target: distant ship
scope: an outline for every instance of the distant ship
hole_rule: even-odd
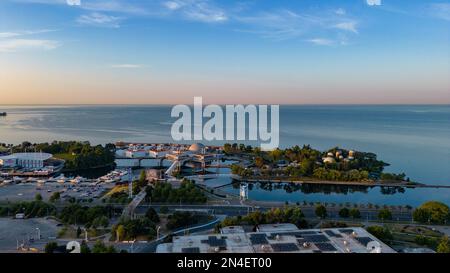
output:
[[[7,113],[5,112],[0,112],[0,116],[7,116]]]

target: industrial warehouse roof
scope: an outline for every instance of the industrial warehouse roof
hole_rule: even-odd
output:
[[[307,230],[277,231],[276,226],[268,227],[265,228],[270,228],[270,232],[233,233],[226,229],[222,234],[204,235],[178,236],[173,237],[172,243],[161,244],[157,246],[157,253],[269,253],[273,252],[278,253],[384,253],[395,253],[395,251],[385,244],[363,229],[358,227],[334,229],[313,229]],[[281,225],[280,227],[289,227]]]
[[[42,160],[42,161],[50,159],[54,155],[47,153],[17,153],[6,156],[4,156],[0,157],[0,159],[6,160],[9,159],[28,160]]]

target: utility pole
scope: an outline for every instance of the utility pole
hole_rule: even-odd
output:
[[[129,198],[132,199],[133,197],[133,180],[132,169],[130,168],[128,169],[129,175]]]

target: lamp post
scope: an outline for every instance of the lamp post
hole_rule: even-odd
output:
[[[134,251],[134,246],[136,239],[132,241],[130,247],[130,253],[133,253]]]
[[[41,238],[41,235],[40,230],[37,226],[36,231],[37,229],[37,236],[38,234],[37,239],[38,240],[42,239]]]
[[[159,240],[160,234],[160,232],[161,226],[157,226],[157,231],[156,229],[157,233],[157,240]]]
[[[85,241],[88,242],[88,233],[86,228],[83,228],[83,229],[85,233]]]

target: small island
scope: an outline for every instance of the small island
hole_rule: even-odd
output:
[[[229,155],[232,155],[243,158],[247,158],[248,164],[235,164],[231,166],[232,173],[239,176],[239,180],[253,182],[288,182],[353,185],[386,185],[411,186],[420,184],[411,182],[404,173],[400,174],[386,173],[383,169],[390,164],[377,159],[377,155],[373,153],[342,149],[338,147],[335,147],[326,151],[321,151],[314,149],[309,145],[297,146],[285,149],[278,149],[271,151],[262,151],[258,148],[254,148],[249,146],[234,144],[224,144],[224,152]]]

